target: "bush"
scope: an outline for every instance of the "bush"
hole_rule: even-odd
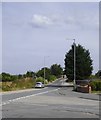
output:
[[[30,88],[34,87],[35,83],[33,79],[29,78],[25,78],[27,79],[21,79],[11,82],[3,82],[2,85],[2,90],[4,91],[8,91],[17,90]]]
[[[15,85],[15,87],[23,89],[28,88],[32,88],[34,86],[34,82],[33,79],[29,78],[25,78],[27,79],[21,79],[17,81],[16,80],[13,84]]]
[[[89,79],[97,79],[97,76],[93,75],[90,75]]]
[[[11,86],[12,82],[3,82],[2,85],[2,90],[5,91],[10,91],[11,90]]]
[[[48,81],[52,82],[53,81],[57,79],[55,75],[50,75]]]
[[[48,84],[48,80],[46,78],[44,82],[44,78],[42,77],[38,77],[36,80],[36,82],[43,82],[41,83],[45,84],[43,83]]]
[[[93,91],[101,91],[101,80],[93,80],[95,81],[91,81],[90,84]]]
[[[52,75],[51,74],[48,78],[48,79],[49,80],[45,79],[45,84],[48,84],[48,82],[51,82],[57,79],[56,76]],[[44,78],[42,77],[38,77],[36,80],[36,82],[40,82],[44,83]]]
[[[44,83],[44,78],[42,77],[38,77],[36,80],[36,82],[40,82]]]

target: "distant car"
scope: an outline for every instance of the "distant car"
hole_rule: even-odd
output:
[[[44,84],[41,82],[36,82],[35,88],[44,88]]]

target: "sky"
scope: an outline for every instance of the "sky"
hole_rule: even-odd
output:
[[[42,68],[42,67],[46,66],[49,67],[53,64],[60,64],[63,68],[64,66],[64,60],[66,52],[68,52],[71,48],[72,43],[73,45],[73,40],[71,39],[76,39],[76,44],[81,44],[85,49],[89,49],[91,58],[92,58],[93,62],[93,66],[94,68],[93,73],[97,72],[99,68],[99,3],[85,2],[79,3],[81,2],[25,2],[10,2],[6,3],[2,3],[2,70],[3,72],[7,72],[13,74],[21,74],[25,73],[30,70],[35,72]],[[45,59],[45,65],[44,64],[44,57]]]

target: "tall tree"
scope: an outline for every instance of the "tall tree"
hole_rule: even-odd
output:
[[[57,76],[55,77],[59,77],[63,74],[63,70],[61,66],[62,65],[54,64],[53,64],[50,69],[51,70],[51,74]]]
[[[36,74],[32,71],[27,71],[25,75],[27,77],[32,77]]]
[[[2,75],[2,82],[12,81],[17,80],[17,75],[11,75],[8,73],[3,72],[1,75]]]
[[[101,70],[97,70],[99,71],[95,74],[96,77],[101,78]]]
[[[87,50],[82,46],[80,45],[76,46],[75,44],[76,50],[76,62],[75,60],[76,64],[76,80],[86,79],[91,75],[93,68],[92,63],[92,59],[91,59],[89,50]],[[72,48],[68,51],[70,52],[66,53],[65,58],[65,73],[68,79],[73,80],[74,78],[74,45],[72,45]]]
[[[49,77],[51,74],[51,72],[49,68],[45,67],[45,78],[48,79],[49,79]],[[44,79],[44,68],[43,68],[37,72],[36,75],[38,77],[43,77]]]

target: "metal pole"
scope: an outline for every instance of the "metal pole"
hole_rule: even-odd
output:
[[[45,84],[45,55],[44,57],[44,86]]]
[[[76,46],[75,39],[66,39],[69,40],[73,40],[74,42],[73,41],[74,47],[74,82],[73,80],[74,86],[74,91],[76,88]]]
[[[76,48],[75,39],[73,39],[74,41],[74,91],[76,88],[76,80],[75,82],[76,78]]]

